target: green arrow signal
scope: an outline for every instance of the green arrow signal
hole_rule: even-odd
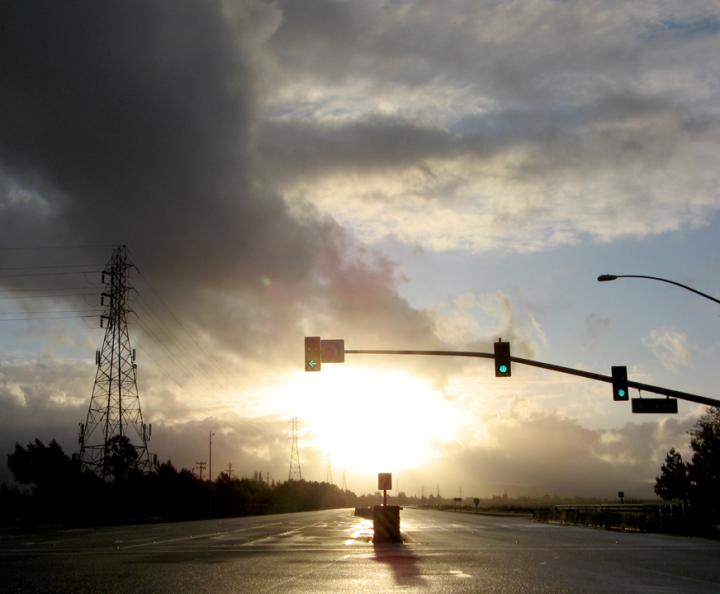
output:
[[[314,367],[318,364],[313,360],[309,362],[309,365],[312,367]]]

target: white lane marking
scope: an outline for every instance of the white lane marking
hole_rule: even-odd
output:
[[[260,526],[255,526],[224,532],[214,532],[205,534],[182,537],[135,544],[122,547],[122,549],[126,549],[142,547],[158,544],[163,544],[167,543],[178,542],[201,538],[215,538],[221,535],[225,535],[237,533],[255,529],[261,529],[270,526],[281,524],[281,521],[269,524],[264,524]]]
[[[310,524],[288,531],[278,534],[273,534],[243,543],[241,546],[249,546],[260,542],[269,540],[275,538],[279,538],[285,536],[291,535],[301,531],[305,529],[323,524],[323,522],[315,522],[317,523]]]

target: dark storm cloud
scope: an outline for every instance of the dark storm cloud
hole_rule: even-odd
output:
[[[302,318],[313,315],[313,301],[327,303],[321,317],[342,313],[345,322],[361,320],[367,330],[399,335],[434,342],[427,320],[398,297],[392,265],[376,254],[358,252],[358,246],[343,229],[308,206],[300,217],[292,215],[281,197],[259,185],[250,166],[248,131],[255,119],[256,73],[251,65],[252,23],[227,20],[221,2],[181,0],[177,2],[125,1],[60,3],[39,1],[3,4],[0,10],[0,160],[3,194],[0,198],[0,228],[4,245],[85,245],[126,244],[144,276],[160,286],[174,307],[191,326],[208,331],[219,344],[257,356],[287,360],[299,351],[296,341],[303,335]],[[97,263],[108,260],[109,248],[94,249],[88,257]]]
[[[373,172],[392,175],[406,168],[416,168],[430,178],[439,164],[450,164],[463,158],[479,167],[492,168],[493,159],[506,158],[515,160],[508,173],[510,182],[550,179],[558,175],[579,177],[626,169],[640,165],[652,170],[669,158],[681,134],[689,136],[703,135],[718,126],[710,119],[701,124],[683,120],[684,115],[666,101],[629,94],[605,97],[591,104],[577,107],[567,106],[529,110],[498,110],[480,116],[466,117],[446,128],[396,118],[375,116],[349,122],[296,121],[284,120],[267,122],[261,128],[257,143],[257,157],[275,184],[311,179],[341,171],[350,175]],[[440,196],[420,188],[412,195],[436,198]],[[588,127],[598,127],[598,132],[588,131]],[[452,199],[452,192],[443,197]]]
[[[0,130],[0,154],[3,164],[26,183],[38,179],[66,197],[53,224],[85,241],[136,244],[150,242],[167,266],[173,262],[162,249],[170,241],[175,249],[213,233],[226,237],[233,224],[242,223],[241,212],[261,221],[265,212],[282,209],[247,194],[240,154],[250,112],[249,74],[236,49],[232,30],[224,23],[218,3],[182,1],[169,5],[156,2],[38,2],[3,4],[1,47],[3,84],[0,105],[5,115]]]
[[[444,81],[478,82],[482,91],[507,101],[536,101],[548,98],[558,91],[558,76],[566,76],[568,72],[621,71],[640,59],[640,37],[611,26],[617,18],[610,6],[596,12],[582,3],[543,3],[513,4],[495,1],[449,0],[440,4],[431,0],[392,3],[383,1],[341,2],[334,0],[307,0],[301,3],[283,0],[276,3],[283,16],[282,23],[270,41],[280,61],[295,76],[312,76],[323,80],[344,81],[348,75],[375,77],[380,73],[383,78],[410,85],[418,85],[439,77]],[[598,27],[603,27],[603,36],[596,35]],[[303,52],[295,51],[300,44]]]

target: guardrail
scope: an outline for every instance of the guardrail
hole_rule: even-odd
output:
[[[681,503],[653,503],[649,504],[607,504],[585,505],[559,505],[550,510],[536,510],[533,515],[534,520],[539,521],[578,525],[578,524],[602,527],[606,529],[648,532],[680,532],[684,531],[688,517],[688,511],[685,505]]]

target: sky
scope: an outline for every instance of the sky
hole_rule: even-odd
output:
[[[719,304],[667,283],[629,278],[598,284],[601,273],[666,278],[719,298],[720,146],[720,12],[714,1],[532,0],[302,0],[51,1],[0,2],[0,454],[33,440],[58,440],[67,454],[78,452],[77,426],[86,419],[95,377],[95,351],[102,346],[101,272],[117,245],[126,245],[134,268],[130,341],[137,351],[138,385],[144,421],[153,425],[150,451],[182,468],[208,461],[211,431],[213,475],[231,468],[236,477],[268,472],[273,480],[288,479],[291,419],[296,418],[302,478],[316,481],[331,480],[360,494],[375,492],[378,472],[393,472],[396,489],[411,495],[475,496],[528,495],[648,497],[669,448],[688,454],[688,432],[705,408],[682,400],[677,415],[632,415],[629,403],[613,402],[609,384],[514,364],[511,378],[495,378],[491,360],[468,358],[348,354],[344,364],[326,364],[320,373],[303,372],[303,337],[343,338],[347,349],[491,351],[496,340],[510,341],[512,355],[610,376],[611,366],[626,365],[631,380],[716,398]],[[3,461],[0,482],[13,480]]]

